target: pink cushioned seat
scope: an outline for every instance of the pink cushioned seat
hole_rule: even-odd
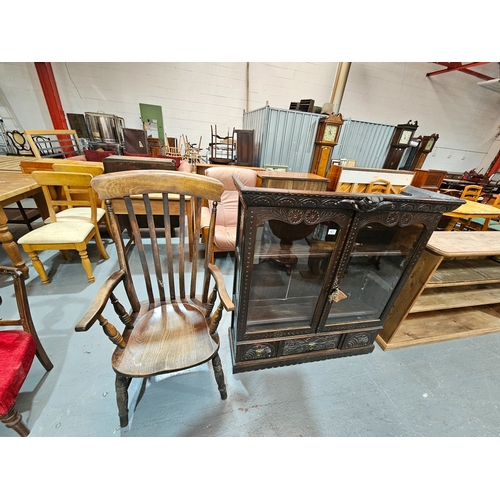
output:
[[[234,167],[211,167],[205,170],[205,175],[220,180],[224,186],[224,190],[217,208],[217,213],[214,240],[215,246],[214,251],[234,251],[236,243],[236,231],[238,211],[239,196],[232,177],[235,173],[244,185],[250,187],[255,187],[257,176],[256,171],[250,168]],[[211,204],[207,207],[202,207],[201,222],[202,230],[209,225],[210,218]]]

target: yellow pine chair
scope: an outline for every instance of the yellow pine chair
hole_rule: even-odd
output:
[[[49,218],[44,226],[35,229],[20,238],[18,242],[28,254],[36,271],[44,284],[49,284],[50,280],[46,273],[43,265],[38,256],[38,251],[49,250],[59,250],[65,259],[72,260],[68,250],[76,250],[79,254],[89,282],[95,281],[87,251],[87,245],[93,238],[101,255],[105,260],[109,258],[100,236],[98,225],[98,212],[104,216],[104,210],[98,206],[97,196],[90,184],[93,175],[86,173],[54,172],[46,171],[36,171],[31,174],[37,183],[42,186],[49,213]]]
[[[461,194],[460,198],[465,199],[471,201],[478,201],[480,197],[482,192],[482,187],[480,186],[474,185],[470,185],[465,187]]]
[[[104,165],[75,165],[74,162],[66,162],[68,163],[53,164],[52,167],[54,171],[61,172],[86,173],[90,174],[95,177],[104,173]],[[70,212],[65,211],[65,213],[61,212],[56,215],[57,220],[69,219],[74,217],[86,219],[87,213],[90,221],[90,208],[85,209],[81,207],[77,209],[70,209]],[[111,227],[109,222],[109,218],[104,208],[104,201],[102,201],[97,211],[97,219],[99,223],[104,222],[109,235],[111,235]]]
[[[366,193],[370,193],[389,194],[391,193],[391,184],[389,181],[382,179],[375,179],[375,180],[371,182],[368,186],[366,190]]]

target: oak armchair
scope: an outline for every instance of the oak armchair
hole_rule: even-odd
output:
[[[234,306],[226,290],[222,273],[211,261],[211,244],[207,247],[204,264],[198,270],[199,238],[194,240],[194,257],[191,263],[187,259],[187,204],[192,203],[196,235],[200,232],[200,216],[202,199],[213,200],[209,239],[212,243],[218,202],[225,187],[219,181],[191,173],[146,170],[118,172],[97,177],[92,180],[92,186],[105,203],[110,216],[112,233],[118,256],[119,269],[110,276],[100,289],[91,307],[74,329],[79,332],[88,330],[98,321],[105,333],[116,346],[111,362],[112,367],[116,374],[116,395],[121,428],[129,423],[128,388],[132,378],[147,378],[162,374],[181,371],[211,361],[221,398],[226,399],[227,393],[219,354],[219,340],[217,329],[224,310],[232,311]],[[179,238],[170,236],[169,197],[173,194],[179,195]],[[126,251],[119,222],[115,210],[120,213],[126,211],[135,244],[130,251]],[[156,229],[150,196],[162,197],[164,226],[160,229]],[[105,308],[110,302],[124,326],[122,332],[103,316]],[[121,304],[115,294],[115,289],[122,282],[130,309]],[[147,230],[140,230],[136,216],[137,212],[146,214]],[[140,299],[137,290],[145,289],[144,296]],[[201,286],[197,291],[197,278],[201,278]]]

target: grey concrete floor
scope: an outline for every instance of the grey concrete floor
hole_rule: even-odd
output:
[[[34,323],[55,369],[46,373],[36,358],[17,401],[17,406],[31,430],[31,437],[419,437],[495,437],[500,435],[500,335],[493,334],[385,352],[377,346],[372,354],[238,374],[232,374],[227,330],[231,317],[227,312],[220,326],[221,354],[228,390],[228,400],[220,399],[211,369],[205,365],[181,374],[160,377],[147,381],[144,388],[141,380],[134,380],[130,388],[130,422],[127,428],[119,428],[110,358],[114,347],[97,324],[87,333],[75,333],[74,326],[87,310],[101,284],[117,267],[115,248],[111,240],[104,238],[111,259],[102,261],[94,243],[89,244],[89,253],[96,279],[95,284],[88,283],[77,254],[72,262],[64,261],[57,252],[42,252],[40,256],[53,283],[42,285],[26,254],[21,251],[30,269],[27,287]],[[221,254],[216,261],[224,275],[230,291],[233,275],[233,258],[231,254]],[[11,289],[0,288],[4,302],[0,309],[0,316],[7,317],[15,304]],[[27,230],[23,225],[10,225],[16,239]],[[0,437],[18,437],[15,433],[1,425]],[[0,265],[11,265],[5,253],[0,249]]]

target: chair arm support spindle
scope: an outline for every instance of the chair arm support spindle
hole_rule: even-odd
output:
[[[132,320],[130,316],[127,312],[123,305],[122,305],[113,293],[110,294],[110,299],[116,313],[119,317],[123,324],[127,326],[131,324]]]
[[[113,325],[109,323],[107,319],[100,315],[99,314],[98,320],[99,318],[99,323],[102,327],[104,332],[113,343],[118,346],[122,348],[126,348],[126,343],[121,335]]]
[[[223,306],[222,302],[220,302],[217,309],[211,318],[209,332],[213,339],[219,344],[219,336],[217,332],[217,331],[222,315]]]
[[[92,327],[104,309],[116,286],[122,281],[126,271],[120,270],[111,275],[103,284],[88,311],[78,323],[75,328],[76,332],[86,331]]]
[[[205,318],[209,318],[212,312],[217,296],[218,288],[217,290],[217,285],[216,283],[208,299],[207,304]]]

